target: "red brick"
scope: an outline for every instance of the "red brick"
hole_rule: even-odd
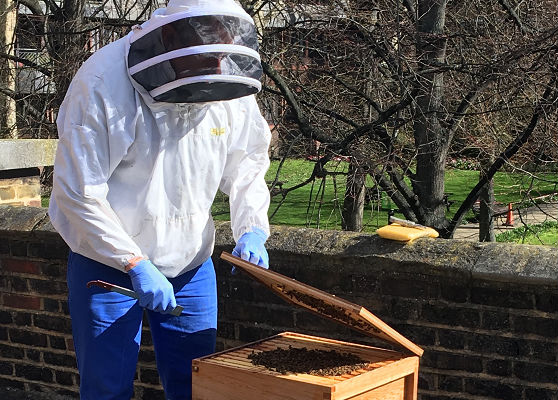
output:
[[[27,260],[13,259],[2,259],[1,262],[2,268],[6,271],[25,273],[39,275],[41,274],[41,269],[39,263]]]
[[[3,294],[3,305],[9,307],[32,310],[41,310],[41,298],[37,297],[19,295],[7,294]]]

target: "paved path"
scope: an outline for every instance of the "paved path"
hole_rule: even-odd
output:
[[[556,203],[549,203],[541,204],[518,211],[514,210],[513,214],[514,226],[508,226],[504,225],[506,221],[505,217],[496,219],[494,226],[496,235],[503,232],[528,224],[539,224],[549,220],[556,221],[558,220],[558,202]],[[474,241],[478,241],[479,233],[479,223],[468,223],[458,227],[454,235],[454,239],[462,239]]]

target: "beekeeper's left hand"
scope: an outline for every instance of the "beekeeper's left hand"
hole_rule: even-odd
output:
[[[266,269],[269,269],[269,257],[265,245],[267,237],[264,231],[258,228],[254,228],[253,231],[245,233],[239,239],[232,253],[234,255]]]

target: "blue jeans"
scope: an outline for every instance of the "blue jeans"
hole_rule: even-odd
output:
[[[68,262],[69,305],[74,343],[80,377],[80,398],[86,400],[129,400],[133,395],[133,384],[141,338],[143,310],[135,299],[97,287],[86,288],[87,281],[101,280],[132,289],[131,280],[127,274],[70,251]],[[185,308],[179,317],[146,310],[154,348],[158,371],[167,399],[172,400],[191,399],[191,360],[215,352],[217,309],[215,272],[210,258],[200,266],[178,277],[169,279],[174,288],[177,303]]]

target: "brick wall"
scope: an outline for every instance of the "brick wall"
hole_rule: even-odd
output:
[[[520,246],[423,239],[409,245],[385,241],[373,235],[274,227],[268,246],[273,268],[283,274],[364,306],[425,350],[420,369],[419,396],[421,400],[478,399],[483,400],[558,400],[558,250],[536,246]],[[77,396],[78,384],[66,301],[65,270],[66,246],[52,228],[43,209],[0,207],[0,387],[12,387]],[[241,274],[232,276],[228,265],[217,261],[219,301],[219,349],[234,346],[287,330],[389,347],[385,344],[287,304],[256,282]],[[144,330],[135,389],[137,399],[163,399],[158,380],[149,333]],[[232,239],[227,224],[218,224],[216,253],[232,249]]]

